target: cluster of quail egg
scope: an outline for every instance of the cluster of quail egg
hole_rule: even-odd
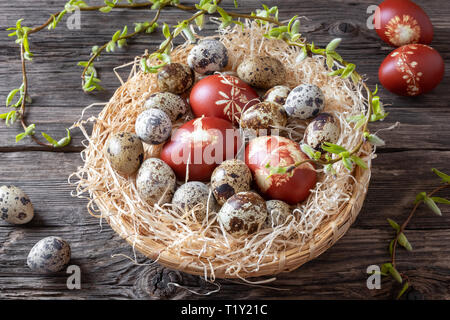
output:
[[[158,158],[145,159],[144,144],[157,145],[165,143],[171,136],[172,124],[189,114],[190,108],[183,96],[195,83],[196,75],[203,76],[222,71],[228,65],[228,53],[226,48],[219,40],[209,39],[200,42],[191,49],[187,59],[187,64],[171,63],[161,68],[157,75],[157,79],[160,92],[151,95],[145,103],[142,113],[137,117],[135,124],[135,132],[122,132],[111,136],[106,146],[106,152],[111,168],[124,175],[136,175],[136,188],[141,198],[150,205],[163,205],[168,203],[201,225],[211,213],[216,213],[218,221],[228,233],[239,236],[252,233],[262,228],[273,228],[283,224],[289,217],[292,211],[290,205],[278,200],[266,201],[252,189],[252,173],[244,162],[236,159],[224,161],[213,171],[209,185],[198,181],[187,182],[178,187],[176,176],[168,164]],[[308,125],[303,141],[318,151],[324,141],[336,142],[340,134],[338,125],[332,114],[322,113],[325,103],[325,96],[319,87],[309,84],[302,84],[292,89],[284,85],[286,76],[286,69],[278,59],[268,56],[252,56],[243,60],[237,68],[238,77],[253,87],[266,90],[260,102],[242,112],[239,124],[241,128],[261,136],[261,130],[266,130],[266,134],[270,135],[274,129],[285,127],[290,117],[305,120],[316,117]]]
[[[26,262],[30,269],[39,273],[52,273],[60,271],[68,265],[71,257],[71,248],[67,241],[59,237],[50,236],[40,240],[33,246],[28,255]],[[18,226],[28,224],[34,217],[34,208],[29,197],[21,188],[10,185],[0,186],[0,218],[7,223]]]

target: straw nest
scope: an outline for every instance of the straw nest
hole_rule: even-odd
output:
[[[150,258],[167,267],[202,276],[211,281],[217,278],[242,278],[270,275],[292,270],[320,255],[344,235],[357,216],[363,204],[370,178],[370,169],[363,170],[358,167],[350,173],[341,163],[335,164],[336,176],[326,175],[318,169],[318,183],[307,200],[292,207],[292,215],[281,225],[271,228],[265,228],[249,236],[236,238],[225,232],[218,222],[216,212],[208,212],[206,220],[200,222],[190,218],[195,212],[183,212],[169,204],[150,206],[139,197],[135,184],[135,176],[124,177],[114,171],[107,159],[104,146],[110,135],[119,132],[134,132],[135,119],[143,109],[143,104],[150,95],[158,91],[156,75],[140,72],[136,58],[128,81],[121,86],[97,117],[89,120],[94,122],[92,134],[88,135],[84,127],[86,120],[76,124],[84,133],[88,143],[81,155],[84,163],[72,177],[76,178],[76,195],[82,197],[89,194],[88,210],[91,214],[106,220],[115,231],[137,250]],[[263,38],[265,29],[248,21],[244,30],[239,26],[222,30],[217,36],[229,50],[229,64],[226,71],[235,71],[244,57],[257,54],[273,56],[283,62],[287,70],[286,85],[292,88],[302,83],[311,83],[320,86],[326,97],[325,112],[331,113],[340,120],[341,134],[338,144],[351,150],[362,138],[362,131],[356,129],[345,120],[351,116],[358,115],[367,110],[367,100],[361,85],[355,86],[350,80],[328,75],[329,71],[325,65],[323,56],[313,56],[299,62],[300,48],[288,46],[284,41]],[[282,134],[297,142],[301,141],[306,122],[292,122],[282,129]],[[174,49],[171,55],[172,61],[185,63],[192,44],[187,43]],[[364,145],[359,156],[367,162],[370,168],[373,151],[370,146]],[[158,156],[162,146],[153,147],[146,146],[146,158]]]

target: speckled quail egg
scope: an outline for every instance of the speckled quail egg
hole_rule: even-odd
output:
[[[286,220],[292,213],[292,211],[287,203],[279,200],[270,200],[266,201],[266,205],[268,213],[268,216],[265,222],[264,227],[269,228],[275,227],[283,224]]]
[[[60,271],[69,263],[71,256],[71,249],[68,243],[60,237],[51,236],[40,240],[40,241],[35,244],[29,253],[27,259],[27,264],[31,270],[41,273],[51,273]]]
[[[138,170],[144,159],[144,150],[142,142],[137,135],[126,132],[118,133],[110,137],[107,143],[107,148],[106,153],[112,167],[121,174],[129,175],[134,173]]]
[[[175,94],[168,92],[157,92],[159,93],[152,94],[146,101],[144,105],[145,109],[155,108],[164,111],[169,117],[172,122],[174,122],[182,118],[182,116],[186,114],[188,110],[188,107],[185,101],[179,96]]]
[[[325,103],[325,98],[323,93],[321,89],[315,85],[307,84],[302,84],[293,89],[290,93],[286,100],[284,107],[288,115],[295,118],[303,119],[307,119],[313,117],[317,115],[323,110]]]
[[[170,137],[172,128],[172,124],[170,119],[167,114],[163,111],[154,108],[150,108],[142,112],[137,118],[135,125],[135,129],[136,133],[141,140],[149,144],[154,145],[158,145],[166,141]]]
[[[286,76],[286,71],[284,66],[278,59],[267,56],[262,57],[260,56],[245,58],[238,67],[237,72],[239,77],[250,85],[253,86],[264,89],[268,89],[280,84],[284,83]]]
[[[220,41],[213,39],[206,39],[201,41],[195,46],[191,50],[188,56],[187,61],[190,67],[196,72],[202,74],[211,74],[216,71],[220,71],[227,66],[228,62],[228,53],[226,47]]]
[[[326,113],[321,113],[308,125],[305,131],[304,138],[304,142],[310,146],[314,149],[318,151],[322,151],[322,144],[325,142],[335,143],[338,141],[340,134],[340,127],[333,115]]]
[[[260,195],[254,192],[241,192],[234,195],[227,200],[218,213],[218,219],[223,225],[226,231],[234,235],[241,236],[239,235],[251,234],[258,231],[267,218],[267,210],[265,201]]]
[[[19,188],[14,186],[13,186],[0,186],[0,218],[4,220],[9,223],[16,224],[18,225],[28,223],[34,216],[34,209],[29,197]]]
[[[176,187],[176,179],[175,174],[171,168],[163,161],[157,158],[149,158],[143,162],[138,172],[136,179],[136,187],[142,199],[151,205],[158,203],[161,205],[166,203],[170,203]]]
[[[201,223],[206,217],[207,213],[216,212],[218,211],[218,206],[213,194],[210,191],[209,187],[204,183],[195,181],[191,181],[184,184],[179,187],[176,191],[171,202],[178,207],[186,211],[191,211],[195,206],[195,214],[197,221]]]
[[[273,102],[277,103],[281,105],[284,105],[288,96],[290,92],[291,91],[289,87],[281,85],[279,85],[270,89],[265,93],[263,97],[263,101]]]
[[[157,75],[158,84],[160,91],[167,91],[176,94],[180,94],[188,90],[193,84],[195,79],[195,75],[192,69],[188,66],[184,64],[176,63],[171,63],[166,65],[160,69]]]
[[[215,197],[218,203],[222,205],[233,195],[240,192],[249,191],[251,187],[252,175],[250,170],[242,160],[235,159],[223,161],[213,172],[211,178],[211,186]]]
[[[252,130],[255,134],[259,136],[268,135],[271,133],[272,129],[276,129],[285,126],[287,122],[287,116],[286,112],[282,106],[277,103],[265,101],[252,106],[242,113],[240,120],[240,127],[244,129],[248,129]]]

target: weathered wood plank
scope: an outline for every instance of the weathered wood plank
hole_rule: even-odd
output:
[[[32,199],[36,209],[36,218],[28,226],[14,227],[0,221],[0,298],[43,298],[47,299],[126,298],[157,299],[154,293],[154,266],[137,266],[121,256],[111,257],[114,253],[133,256],[132,249],[104,223],[102,231],[98,220],[88,215],[85,201],[70,197],[71,188],[67,183],[67,176],[83,163],[77,153],[58,154],[32,151],[38,149],[27,140],[16,145],[13,140],[18,128],[7,129],[0,123],[0,185],[8,183],[23,187]],[[445,77],[443,83],[431,93],[417,98],[397,97],[382,89],[381,96],[391,114],[386,121],[375,126],[375,130],[390,126],[397,121],[403,123],[397,130],[379,133],[389,145],[374,161],[373,176],[365,205],[355,224],[337,244],[320,257],[296,271],[278,276],[278,280],[269,286],[290,290],[282,291],[238,285],[229,281],[221,281],[222,287],[212,298],[244,298],[307,299],[342,298],[382,299],[389,297],[391,282],[383,283],[382,290],[369,291],[365,286],[367,265],[384,263],[387,259],[387,244],[394,234],[385,220],[389,217],[401,221],[407,216],[416,193],[431,189],[440,182],[428,170],[433,167],[447,171],[450,157],[448,125],[449,77]],[[63,22],[57,30],[34,35],[31,43],[37,58],[29,65],[30,87],[34,102],[30,111],[30,120],[56,138],[80,116],[82,108],[92,103],[107,101],[119,84],[112,71],[113,67],[127,62],[147,49],[155,49],[161,39],[160,33],[133,39],[126,50],[103,56],[98,63],[106,92],[94,95],[84,95],[80,88],[80,68],[76,66],[77,61],[87,59],[91,46],[108,41],[114,31],[126,24],[150,19],[148,10],[130,11],[119,10],[110,14],[82,13],[82,30],[68,31]],[[371,85],[376,84],[378,66],[390,50],[374,32],[366,29],[366,7],[374,1],[331,0],[303,1],[264,1],[269,6],[278,4],[282,19],[298,14],[309,18],[303,20],[303,30],[309,39],[322,46],[337,36],[345,38],[339,51],[348,60],[356,63],[361,73],[367,74]],[[448,240],[450,221],[449,208],[443,208],[443,217],[435,217],[424,208],[418,211],[406,233],[415,250],[411,253],[399,252],[399,268],[406,271],[420,291],[429,299],[450,299],[448,281],[450,277]],[[41,23],[62,6],[62,1],[27,2],[18,0],[13,3],[0,2],[0,36],[5,40],[0,49],[0,101],[4,100],[11,88],[21,83],[17,47],[11,39],[6,39],[6,28],[14,24],[18,18],[25,17],[26,25]],[[72,263],[82,268],[82,290],[67,290],[65,273],[50,277],[34,275],[26,266],[26,256],[34,243],[48,235],[60,235],[70,241],[73,251]],[[435,28],[434,47],[439,50],[446,61],[450,60],[450,24],[445,2],[416,0],[429,13]],[[217,289],[195,277],[177,273],[174,278],[181,276],[179,283],[201,292]],[[189,14],[172,10],[164,14],[163,21],[171,22],[186,18]],[[169,298],[207,299],[211,298],[193,295],[183,290],[177,290]],[[249,11],[261,6],[258,0],[241,1],[241,11]],[[71,152],[80,150],[83,137],[75,130]],[[338,22],[348,22],[347,33],[338,30]],[[150,263],[145,257],[137,254],[138,263]],[[95,115],[101,108],[96,106],[86,114]],[[214,27],[211,23],[204,32],[211,34]],[[228,8],[234,10],[231,1],[223,1]],[[164,279],[156,281],[163,287]],[[88,3],[98,4],[103,2],[99,0]]]
[[[135,266],[122,256],[111,258],[115,254],[133,255],[131,247],[122,240],[104,223],[101,229],[98,220],[88,215],[85,207],[86,201],[73,199],[70,195],[71,187],[67,185],[66,178],[81,162],[77,154],[54,154],[46,152],[24,152],[0,154],[0,167],[4,168],[15,160],[15,164],[1,175],[0,184],[13,183],[22,187],[30,196],[36,208],[36,218],[26,227],[14,227],[0,222],[0,298],[53,298],[57,297],[74,298],[156,298],[148,295],[148,284],[151,279],[152,266]],[[391,283],[386,283],[381,291],[368,291],[365,286],[365,271],[368,265],[383,263],[387,258],[386,247],[393,233],[386,221],[388,217],[400,221],[405,218],[411,207],[411,202],[417,192],[430,189],[439,182],[427,168],[434,166],[442,169],[448,162],[450,152],[433,151],[428,154],[418,151],[381,154],[374,162],[374,172],[366,203],[355,224],[345,237],[318,259],[291,273],[280,275],[272,286],[290,290],[278,291],[237,285],[228,281],[221,281],[222,290],[212,298],[347,298],[387,298]],[[400,251],[399,262],[403,270],[407,270],[427,298],[448,298],[450,293],[446,284],[450,274],[447,241],[450,236],[450,209],[443,206],[443,217],[435,217],[426,210],[420,210],[406,233],[415,249],[408,255]],[[73,263],[81,266],[83,278],[83,291],[68,291],[65,286],[66,276],[62,273],[54,277],[43,277],[33,274],[25,265],[26,256],[33,244],[48,235],[58,235],[67,239],[73,247]],[[199,278],[182,274],[180,283],[200,292],[215,289],[210,285],[206,286]],[[172,298],[201,298],[179,289]],[[150,263],[138,254],[138,263]],[[408,168],[404,167],[404,159],[409,159]],[[418,172],[413,181],[410,172]]]
[[[82,12],[82,30],[68,31],[63,22],[57,30],[33,35],[32,47],[35,48],[36,57],[33,63],[29,64],[30,90],[35,102],[30,109],[30,121],[38,123],[38,128],[56,136],[64,135],[64,129],[78,119],[82,109],[93,102],[106,102],[120,83],[111,72],[113,67],[127,62],[147,49],[155,48],[161,39],[160,33],[150,36],[144,36],[130,41],[131,46],[116,53],[103,55],[98,64],[106,91],[100,94],[90,95],[83,94],[80,87],[80,68],[75,65],[80,60],[86,60],[91,46],[107,41],[115,30],[126,24],[147,19],[149,15],[148,10],[128,11],[119,10],[108,15],[90,12]],[[322,46],[336,36],[345,37],[339,52],[348,60],[357,63],[361,73],[368,75],[370,84],[376,84],[378,66],[389,50],[378,38],[373,30],[367,30],[365,25],[367,17],[366,9],[370,1],[362,1],[357,4],[345,1],[329,1],[309,2],[295,3],[296,13],[307,16],[309,20],[303,20],[304,30],[309,39]],[[436,117],[443,121],[447,116],[448,102],[446,89],[450,81],[447,76],[441,85],[430,94],[416,98],[397,97],[382,89],[381,94],[383,101],[400,109],[398,113],[394,109],[388,121],[393,122],[400,120],[405,122],[406,134],[400,137],[401,144],[414,148],[411,140],[422,139],[422,135],[406,140],[408,133],[427,134],[425,130],[436,124]],[[4,68],[0,69],[0,99],[6,96],[11,88],[20,84],[20,69],[17,47],[10,39],[0,49],[0,55],[5,58]],[[5,28],[12,24],[20,17],[24,17],[35,24],[39,21],[45,21],[48,13],[56,11],[60,3],[48,2],[48,12],[41,10],[41,5],[31,4],[19,12],[13,7],[3,5],[2,9],[6,18],[0,22],[0,35],[6,37]],[[436,47],[447,61],[450,56],[449,47],[441,44],[447,43],[450,27],[449,23],[441,17],[445,14],[437,3],[425,2],[424,6],[435,19]],[[31,142],[27,140],[16,145],[13,138],[21,130],[18,126],[9,129],[0,124],[0,147],[4,150],[16,147],[22,148],[32,146]],[[348,34],[337,31],[337,21],[345,21],[356,27],[355,31]],[[292,15],[292,3],[287,1],[279,4],[281,17],[286,18]],[[171,10],[162,17],[168,21],[187,17],[189,14]],[[81,147],[82,136],[75,129],[72,147],[76,149]],[[432,138],[433,142],[424,148],[449,148],[440,144],[449,140],[444,137],[438,142]],[[256,2],[247,1],[244,9],[248,11],[260,6]],[[334,19],[330,21],[324,11],[332,9]],[[215,25],[209,24],[204,33],[210,34]],[[411,112],[419,117],[404,116],[403,112]],[[421,123],[422,128],[408,126]],[[447,64],[447,73],[450,72],[450,65]],[[398,148],[395,144],[389,147]],[[430,110],[430,106],[437,109]]]

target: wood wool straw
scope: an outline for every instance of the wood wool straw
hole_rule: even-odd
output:
[[[155,74],[145,74],[138,69],[139,59],[135,59],[130,77],[116,92],[97,117],[88,120],[95,122],[90,136],[85,129],[86,120],[73,125],[81,129],[87,140],[86,148],[82,153],[84,165],[70,177],[76,179],[76,197],[89,197],[88,210],[92,215],[105,219],[115,231],[141,253],[167,267],[202,276],[210,282],[218,278],[245,279],[256,276],[273,275],[294,269],[321,254],[343,236],[358,215],[364,200],[370,178],[370,169],[355,168],[351,173],[340,162],[335,164],[336,176],[326,175],[318,169],[318,183],[307,200],[293,207],[293,215],[282,224],[273,228],[266,228],[246,237],[234,238],[217,222],[217,213],[209,211],[207,221],[196,221],[194,212],[198,207],[187,213],[170,204],[147,205],[139,196],[135,184],[135,175],[128,177],[121,176],[114,171],[107,159],[104,147],[109,136],[118,132],[134,132],[134,124],[147,98],[158,90]],[[268,55],[278,58],[287,68],[286,85],[292,88],[304,82],[320,86],[326,98],[325,112],[333,114],[339,121],[341,128],[341,135],[337,143],[350,150],[362,139],[362,129],[355,130],[345,119],[367,111],[367,101],[361,84],[356,86],[348,79],[329,76],[323,57],[314,55],[298,63],[299,48],[289,46],[283,41],[263,38],[265,29],[252,22],[246,21],[244,30],[239,26],[227,28],[219,32],[218,37],[229,50],[229,64],[226,71],[235,71],[243,58],[253,55]],[[307,122],[291,120],[285,128],[279,128],[283,135],[300,142]],[[174,49],[171,55],[172,61],[185,63],[192,44],[186,43]],[[370,166],[375,151],[366,143],[359,154]],[[162,147],[145,145],[146,158],[158,155]],[[189,115],[174,127],[190,119]]]

